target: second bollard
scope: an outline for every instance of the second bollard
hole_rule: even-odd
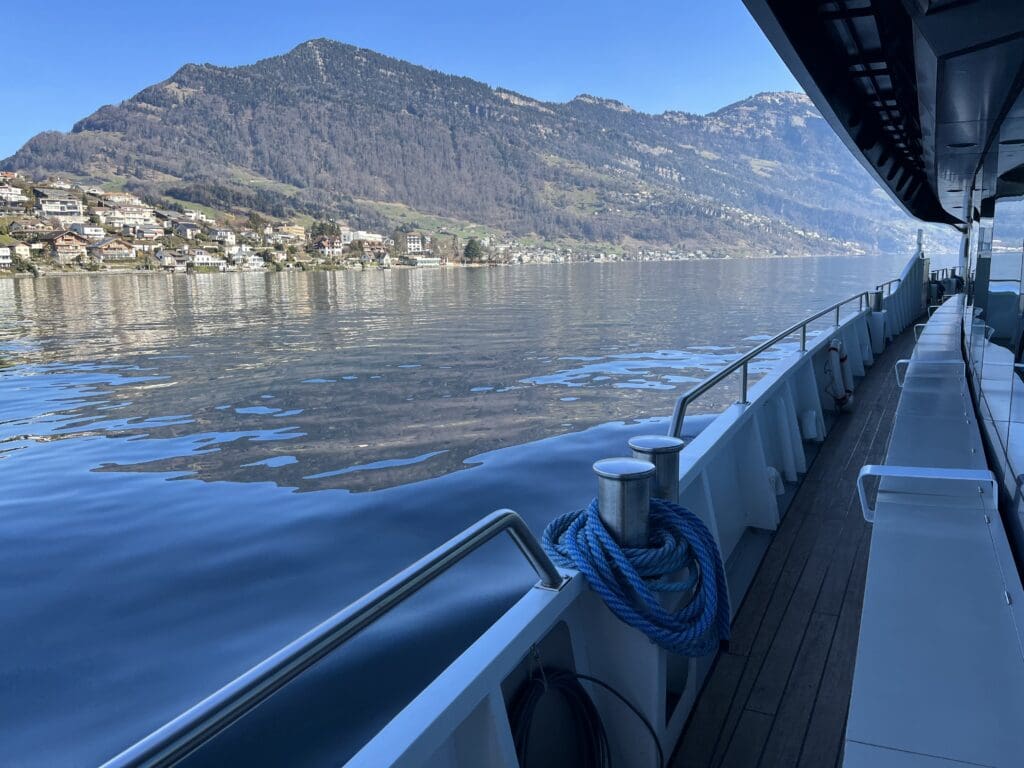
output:
[[[679,498],[679,454],[685,445],[684,441],[678,438],[662,435],[643,435],[632,438],[628,443],[634,458],[650,462],[655,466],[655,475],[652,481],[651,493],[652,497],[678,504]]]

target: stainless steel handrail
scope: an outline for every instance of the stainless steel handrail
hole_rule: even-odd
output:
[[[387,612],[494,537],[507,531],[541,579],[540,586],[557,591],[567,580],[556,568],[520,516],[510,509],[491,513],[350,605],[294,641],[162,727],[107,762],[102,768],[154,767],[174,765],[252,710],[281,688]]]
[[[736,371],[741,369],[741,403],[747,403],[748,383],[748,364],[754,358],[762,354],[777,343],[799,331],[801,335],[800,352],[806,352],[807,325],[831,313],[835,314],[834,323],[837,327],[840,323],[840,308],[854,300],[858,300],[858,312],[868,307],[868,291],[863,291],[828,307],[802,320],[744,354],[721,370],[700,382],[677,400],[670,427],[669,434],[676,437],[681,437],[683,423],[688,405],[698,397],[708,391]]]
[[[887,290],[887,295],[892,295],[893,290],[892,285],[902,283],[903,278],[899,277],[885,282],[880,283],[877,285],[875,290],[881,290],[885,287]]]

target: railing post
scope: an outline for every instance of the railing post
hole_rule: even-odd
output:
[[[677,438],[658,435],[643,435],[632,438],[628,443],[632,451],[633,458],[651,463],[656,468],[650,496],[678,504],[679,496],[679,454],[685,444],[683,440]]]
[[[870,307],[873,312],[881,312],[883,309],[883,294],[881,290],[877,290],[871,293]]]
[[[749,402],[747,397],[748,389],[748,363],[745,361],[742,366],[741,373],[741,396],[740,403],[745,405]]]
[[[838,304],[835,309],[835,325],[837,328],[840,324],[840,307]]]
[[[649,462],[631,458],[610,458],[595,462],[593,468],[598,477],[598,494],[599,514],[602,522],[619,544],[624,547],[645,547],[648,543],[650,491],[651,479],[655,474],[655,466]]]
[[[807,331],[807,327],[806,323],[801,326],[801,333],[800,352],[806,352]]]
[[[689,400],[689,393],[682,395],[677,401],[673,413],[669,429],[669,436],[674,437],[681,437],[684,425],[685,416]]]

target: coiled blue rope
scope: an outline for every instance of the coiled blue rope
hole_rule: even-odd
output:
[[[599,518],[598,500],[594,499],[586,509],[563,514],[552,521],[544,530],[542,546],[559,566],[580,570],[594,590],[621,620],[641,631],[664,649],[688,656],[703,656],[711,653],[730,636],[730,613],[724,568],[716,541],[700,519],[687,509],[663,500],[650,499],[649,546],[642,548],[621,548]],[[659,601],[657,593],[686,591],[694,589],[693,599],[675,611],[667,611]],[[689,577],[677,582],[668,577],[686,568]]]

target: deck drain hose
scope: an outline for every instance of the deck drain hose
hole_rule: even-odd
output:
[[[580,570],[594,590],[621,620],[642,632],[661,647],[686,656],[704,656],[713,652],[730,637],[730,613],[724,567],[716,541],[698,516],[678,505],[659,499],[650,499],[649,546],[641,548],[621,548],[600,520],[597,498],[587,508],[564,514],[554,519],[544,531],[542,542],[544,549],[559,566]],[[693,590],[692,598],[676,610],[666,610],[657,593],[685,592]],[[687,575],[678,581],[671,577],[682,571]]]

